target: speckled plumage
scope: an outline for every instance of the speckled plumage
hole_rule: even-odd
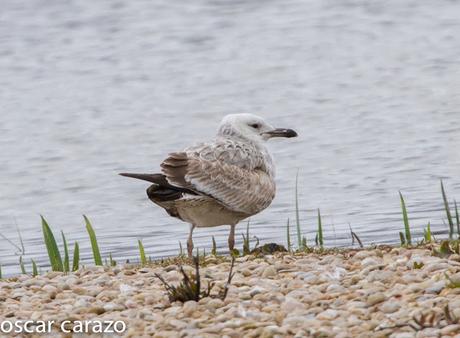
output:
[[[221,124],[216,137],[211,141],[188,147],[184,151],[171,153],[161,164],[162,174],[122,174],[122,175],[146,180],[154,183],[147,191],[149,198],[155,203],[162,207],[172,216],[192,224],[188,242],[189,256],[193,246],[191,238],[194,227],[209,227],[223,225],[231,225],[229,245],[232,250],[234,239],[234,227],[239,221],[258,213],[268,207],[275,196],[276,189],[274,164],[271,155],[262,143],[272,137],[296,137],[296,133],[289,129],[275,129],[259,117],[249,114],[226,115]]]

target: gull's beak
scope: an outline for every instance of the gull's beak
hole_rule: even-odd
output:
[[[280,128],[276,128],[276,129],[266,132],[263,133],[263,135],[265,135],[269,137],[269,138],[276,137],[282,137],[289,138],[296,137],[298,136],[297,132],[291,129]]]

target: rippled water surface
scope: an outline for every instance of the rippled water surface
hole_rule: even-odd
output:
[[[316,227],[316,208],[321,208],[327,245],[350,245],[349,223],[365,243],[398,242],[398,232],[402,227],[398,191],[403,191],[417,235],[430,219],[436,232],[445,232],[438,179],[443,178],[450,196],[460,198],[460,57],[460,3],[453,1],[302,1],[198,1],[177,3],[168,1],[111,1],[3,0],[0,15],[0,233],[19,244],[16,225],[20,228],[26,250],[25,261],[36,258],[41,266],[47,264],[38,214],[45,216],[55,231],[63,230],[69,241],[79,240],[84,258],[89,259],[89,244],[81,215],[86,213],[93,222],[104,256],[110,252],[117,260],[137,256],[137,239],[142,239],[149,255],[156,257],[178,253],[178,241],[185,242],[189,226],[171,217],[146,199],[144,183],[117,176],[118,171],[157,171],[166,153],[179,150],[193,142],[212,138],[222,115],[247,111],[266,117],[273,125],[297,129],[299,138],[273,141],[270,146],[277,164],[278,195],[270,208],[251,218],[252,232],[263,241],[284,242],[286,218],[295,218],[294,199],[295,174],[299,169],[299,195],[301,224],[311,245]],[[209,249],[211,233],[222,249],[226,247],[227,227],[195,230],[195,245]],[[19,272],[17,250],[4,239],[0,239],[0,263],[6,273]]]

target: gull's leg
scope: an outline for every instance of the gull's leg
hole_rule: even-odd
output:
[[[234,248],[235,240],[235,226],[237,225],[231,225],[230,231],[228,239],[228,243],[230,252],[231,254]]]
[[[192,234],[195,227],[196,226],[192,224],[190,227],[189,238],[188,236],[187,245],[188,257],[191,258],[193,257],[193,249],[194,247],[192,238]]]

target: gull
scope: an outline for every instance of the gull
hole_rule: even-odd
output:
[[[230,225],[228,244],[231,253],[234,248],[235,226],[241,221],[266,209],[275,197],[276,186],[275,181],[275,168],[272,157],[263,143],[273,137],[296,137],[297,133],[293,129],[274,128],[261,117],[251,114],[232,114],[224,117],[218,129],[217,136],[211,141],[193,145],[180,152],[171,153],[161,164],[161,173],[150,174],[120,173],[120,175],[143,180],[153,183],[147,190],[147,196],[154,203],[165,209],[168,214],[191,224],[187,244],[188,256],[192,257],[193,247],[192,233],[195,228]]]

